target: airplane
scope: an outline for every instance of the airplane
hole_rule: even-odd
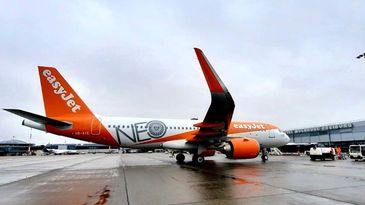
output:
[[[184,163],[186,153],[192,154],[192,162],[197,165],[204,163],[206,157],[212,156],[218,151],[224,154],[230,159],[246,159],[255,158],[261,153],[261,157],[264,162],[268,159],[268,148],[283,146],[289,142],[289,137],[276,126],[271,124],[259,122],[247,122],[231,121],[235,106],[234,100],[228,90],[211,65],[201,49],[194,48],[196,54],[211,94],[211,103],[203,121],[195,119],[186,120],[178,119],[137,118],[117,117],[107,117],[94,114],[58,71],[55,67],[38,66],[45,109],[45,116],[17,109],[3,109],[9,112],[23,117],[22,125],[54,134],[105,145],[116,146],[124,148],[151,149],[167,149],[176,154],[177,163]]]
[[[50,149],[44,148],[43,152],[44,150],[44,152],[56,155],[64,155],[68,154],[66,155],[73,154],[79,154],[77,150],[73,150],[61,149]]]

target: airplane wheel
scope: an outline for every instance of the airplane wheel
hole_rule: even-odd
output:
[[[266,149],[265,148],[261,150],[261,156],[262,162],[266,162],[267,161],[269,157],[268,158],[268,153]]]
[[[263,162],[267,161],[268,160],[268,156],[266,155],[262,155],[261,158]]]
[[[178,163],[183,163],[185,159],[185,158],[184,154],[180,153],[176,155],[176,159]]]
[[[204,156],[200,155],[193,155],[193,159],[192,157],[193,163],[194,163],[199,165],[204,163],[205,161],[205,160]]]

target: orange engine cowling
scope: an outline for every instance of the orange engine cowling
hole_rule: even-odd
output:
[[[225,153],[227,157],[227,158],[234,159],[246,159],[253,158],[257,157],[260,152],[260,146],[256,139],[249,138],[236,138],[228,141],[228,143],[224,148]]]

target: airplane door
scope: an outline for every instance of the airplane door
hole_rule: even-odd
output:
[[[99,119],[95,118],[93,118],[91,124],[91,135],[100,135],[101,131],[101,121]]]
[[[269,138],[275,138],[275,132],[273,130],[269,130]]]

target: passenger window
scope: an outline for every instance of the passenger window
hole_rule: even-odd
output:
[[[108,128],[111,128],[111,125],[108,125]]]
[[[115,128],[115,125],[113,125],[113,128]]]
[[[122,125],[122,128],[125,128],[125,125]]]
[[[127,125],[127,128],[129,128],[129,125]]]

